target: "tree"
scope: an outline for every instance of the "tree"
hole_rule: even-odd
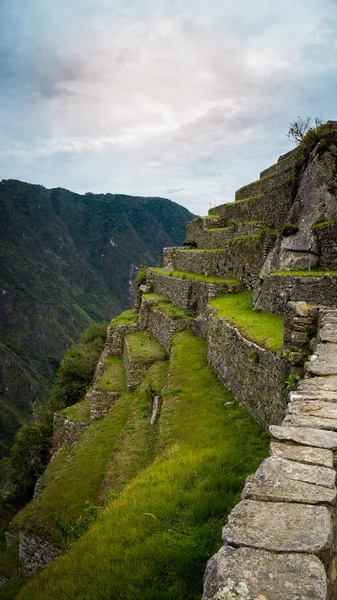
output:
[[[314,118],[315,127],[310,127],[311,121],[312,121],[311,117],[302,118],[298,115],[298,120],[290,123],[290,127],[287,136],[291,141],[297,145],[301,144],[305,136],[309,131],[322,125],[321,119],[317,117]]]

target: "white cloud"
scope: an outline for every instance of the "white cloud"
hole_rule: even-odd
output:
[[[170,196],[197,212],[205,212],[210,204],[233,199],[234,189],[254,178],[287,147],[286,133],[289,121],[301,113],[333,118],[337,66],[337,6],[332,0],[296,0],[284,0],[281,4],[268,0],[226,0],[208,3],[197,0],[146,0],[129,2],[101,0],[95,4],[87,0],[64,1],[36,0],[34,10],[21,0],[14,4],[0,3],[0,57],[4,58],[0,72],[3,82],[0,97],[2,176],[33,180],[48,186],[62,186],[81,191],[103,191]]]

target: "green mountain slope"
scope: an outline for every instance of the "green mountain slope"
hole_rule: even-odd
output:
[[[16,430],[29,414],[34,400],[46,394],[54,378],[64,352],[79,336],[92,320],[107,320],[125,308],[129,308],[133,302],[131,280],[135,277],[139,264],[155,265],[160,261],[163,247],[183,243],[186,223],[193,216],[186,209],[166,199],[133,197],[120,195],[76,194],[60,188],[49,190],[43,187],[12,180],[3,180],[0,184],[0,437],[0,457],[6,453]]]

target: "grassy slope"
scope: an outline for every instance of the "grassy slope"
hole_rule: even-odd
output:
[[[220,383],[208,365],[206,341],[195,338],[189,330],[176,334],[171,356],[168,388],[165,395],[159,426],[157,445],[157,458],[150,466],[139,473],[101,515],[98,520],[67,554],[26,585],[18,596],[19,600],[43,600],[47,598],[93,600],[195,600],[201,596],[202,576],[206,561],[220,545],[220,532],[227,513],[238,500],[246,476],[254,471],[267,451],[267,437],[246,412],[238,406],[233,397]],[[130,437],[130,450],[135,451]]]
[[[184,279],[201,281],[209,283],[221,283],[229,285],[239,285],[240,281],[235,278],[223,278],[212,276],[207,276],[196,274],[189,273],[181,271],[176,270],[168,271],[163,268],[153,268],[151,270],[162,275],[171,276],[180,278]]]
[[[252,292],[241,292],[241,293],[222,296],[215,299],[210,302],[211,306],[216,310],[218,317],[225,317],[229,322],[235,326],[250,340],[267,349],[277,352],[281,350],[283,343],[284,321],[284,317],[282,316],[254,311],[252,307]]]

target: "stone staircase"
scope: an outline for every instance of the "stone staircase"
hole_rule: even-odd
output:
[[[223,547],[208,563],[205,575],[203,600],[216,600],[231,598],[244,600],[262,598],[269,600],[333,600],[337,595],[336,566],[336,473],[334,468],[337,442],[337,310],[321,308],[319,319],[318,344],[314,354],[306,364],[306,375],[295,392],[290,393],[290,401],[287,414],[281,426],[269,426],[272,437],[269,457],[261,465],[255,474],[247,479],[242,495],[242,500],[229,515],[228,522],[223,531]]]

